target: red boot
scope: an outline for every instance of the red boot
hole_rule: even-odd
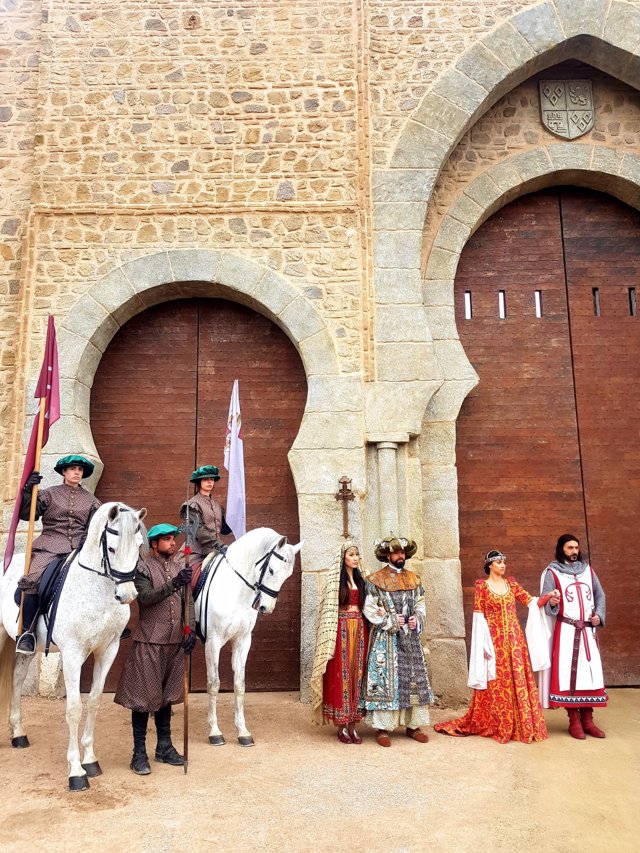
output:
[[[583,729],[581,720],[580,709],[576,708],[567,708],[567,711],[569,719],[569,732],[572,737],[576,739],[587,739]]]
[[[593,709],[590,707],[580,708],[580,714],[582,727],[585,733],[596,738],[606,738],[604,731],[597,727],[593,720]]]

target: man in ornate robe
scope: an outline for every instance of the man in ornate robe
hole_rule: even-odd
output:
[[[420,730],[420,726],[429,724],[429,705],[434,702],[420,637],[425,628],[426,616],[424,591],[419,577],[405,568],[405,562],[414,555],[417,549],[415,542],[402,538],[390,537],[376,542],[375,556],[386,566],[367,578],[364,615],[373,627],[371,632],[368,658],[364,681],[364,701],[367,723],[377,730],[377,742],[386,747],[391,745],[389,732],[398,726],[405,726],[407,736],[421,743],[428,742],[428,735]]]
[[[125,663],[115,697],[115,702],[131,709],[134,747],[130,768],[140,776],[151,772],[146,750],[146,736],[149,714],[153,712],[157,734],[156,761],[182,766],[184,762],[171,742],[171,705],[183,701],[184,653],[189,653],[195,643],[195,633],[183,633],[181,606],[181,589],[191,580],[191,567],[186,567],[182,553],[175,556],[177,527],[167,524],[157,524],[148,531],[150,550],[148,556],[140,561],[136,570],[135,583],[138,592],[139,622],[133,638],[132,648]]]
[[[569,718],[569,732],[575,739],[585,739],[586,734],[603,739],[606,734],[593,722],[593,706],[607,706],[607,696],[604,685],[601,659],[595,630],[604,626],[606,610],[605,594],[596,574],[582,556],[578,539],[570,533],[559,537],[556,547],[556,559],[544,570],[542,578],[542,596],[556,588],[561,594],[560,604],[556,605],[549,603],[545,607],[548,615],[555,618],[552,641],[550,683],[541,682],[541,695],[543,707],[566,707]]]

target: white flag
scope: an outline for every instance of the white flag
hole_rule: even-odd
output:
[[[226,510],[226,521],[237,539],[246,532],[246,505],[242,427],[239,397],[239,381],[235,380],[233,386],[229,410],[224,456],[224,466],[228,472],[228,488]]]

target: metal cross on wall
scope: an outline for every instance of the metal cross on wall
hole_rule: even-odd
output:
[[[335,494],[335,500],[342,501],[343,515],[343,534],[344,538],[349,538],[350,534],[348,528],[348,502],[354,500],[355,496],[350,487],[352,480],[346,476],[342,476],[339,480],[340,487],[339,491]]]

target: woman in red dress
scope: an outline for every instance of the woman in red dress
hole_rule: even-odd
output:
[[[311,683],[314,718],[318,721],[334,724],[337,728],[337,737],[343,743],[361,744],[362,740],[354,727],[364,716],[360,698],[361,681],[366,658],[367,630],[362,614],[365,597],[365,587],[364,580],[359,570],[360,558],[359,550],[353,542],[347,541],[342,546],[339,557],[327,576],[324,591],[320,604],[315,657]]]
[[[469,668],[469,686],[475,687],[469,711],[462,718],[434,725],[436,731],[454,736],[477,735],[492,738],[500,743],[506,743],[512,740],[527,743],[547,739],[547,732],[530,661],[526,640],[516,615],[516,601],[536,608],[530,618],[540,619],[539,610],[551,596],[535,599],[512,577],[506,577],[506,559],[500,551],[489,551],[485,559],[485,572],[490,577],[476,581],[475,590],[472,643]]]

